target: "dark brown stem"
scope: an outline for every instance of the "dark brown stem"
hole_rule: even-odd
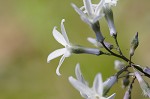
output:
[[[112,55],[122,59],[127,62],[131,61],[130,60],[124,56],[121,56],[115,53],[110,50],[105,46],[104,42],[101,42],[101,43],[106,50],[112,54]]]
[[[146,76],[150,78],[150,75],[148,73],[144,72],[142,68],[140,66],[133,64],[132,65],[132,66],[141,72]]]
[[[114,36],[114,39],[117,46],[117,49],[120,55],[123,56],[123,54],[121,50],[118,42],[117,36],[118,35]]]

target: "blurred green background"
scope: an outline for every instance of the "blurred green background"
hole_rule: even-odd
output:
[[[113,62],[118,58],[113,57],[85,55],[73,55],[65,60],[60,70],[62,76],[58,77],[55,72],[55,70],[58,64],[59,58],[52,60],[49,64],[46,62],[48,54],[57,49],[63,47],[56,42],[52,35],[52,30],[55,25],[60,29],[60,23],[63,18],[67,19],[64,24],[71,43],[83,45],[89,47],[94,47],[87,42],[86,38],[90,36],[91,37],[95,37],[94,34],[87,24],[81,21],[78,15],[71,6],[70,3],[74,3],[78,6],[82,6],[82,0],[0,0],[0,99],[82,99],[77,91],[72,87],[68,81],[68,77],[71,75],[74,76],[74,69],[77,62],[81,63],[81,69],[85,78],[91,85],[95,75],[99,72],[101,72],[103,76],[103,80],[105,80],[110,76],[115,73]],[[125,55],[128,56],[129,46],[131,39],[136,32],[139,31],[140,44],[137,50],[133,60],[137,63],[146,66],[150,66],[150,56],[149,52],[150,48],[149,44],[150,40],[150,5],[150,0],[119,0],[117,6],[113,8],[116,27],[117,27],[118,35],[120,44]],[[122,99],[125,90],[121,89],[121,84],[119,80],[111,90],[109,94],[117,92],[116,99]],[[106,40],[112,42],[112,38],[110,37],[106,22],[103,18],[101,21],[101,29],[106,38]],[[135,82],[135,86],[132,93],[133,99],[147,99],[143,98],[142,94],[137,82]],[[97,2],[99,0],[93,0],[93,2]]]

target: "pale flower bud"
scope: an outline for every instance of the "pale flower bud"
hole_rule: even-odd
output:
[[[124,99],[131,99],[131,96],[129,88],[125,93],[125,94],[123,98]]]
[[[137,48],[139,44],[138,33],[139,32],[137,32],[131,43],[130,51],[130,55],[133,56],[134,54],[135,49]]]
[[[129,77],[129,75],[128,75],[124,78],[123,78],[122,82],[123,86],[122,87],[124,88],[128,86],[130,82]]]
[[[103,84],[104,89],[104,93],[102,94],[106,95],[110,89],[117,81],[117,76],[112,76],[106,80]]]
[[[150,68],[146,67],[143,69],[144,72],[150,75]]]

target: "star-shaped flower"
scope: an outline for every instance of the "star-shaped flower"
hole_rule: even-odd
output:
[[[66,32],[65,28],[63,22],[64,24],[64,21],[66,20],[62,19],[61,24],[61,33],[55,29],[57,28],[55,27],[54,26],[53,33],[52,31],[54,37],[56,40],[57,41],[64,46],[64,48],[58,49],[49,54],[47,60],[48,64],[52,59],[54,59],[62,55],[61,60],[60,58],[59,64],[56,70],[56,74],[59,75],[61,75],[59,71],[60,68],[65,58],[70,56],[72,52],[71,51],[71,47],[72,47],[70,43],[67,35]]]
[[[90,25],[95,23],[105,15],[103,11],[103,8],[106,6],[112,7],[110,6],[116,6],[118,0],[99,0],[101,1],[97,4],[93,4],[92,5],[91,0],[83,0],[84,6],[83,6],[80,8],[79,8],[74,4],[72,4],[72,6],[75,10],[80,16],[82,20]]]
[[[96,6],[90,2],[92,1],[90,0],[83,0],[84,6],[80,8],[79,8],[74,4],[72,4],[72,6],[75,10],[80,16],[82,20],[90,25],[96,23],[99,19],[103,17],[104,15],[102,12],[102,8],[105,2],[105,0],[101,0]],[[81,10],[85,9],[84,10],[84,11]]]
[[[108,97],[107,98],[103,96],[103,85],[102,78],[100,73],[96,75],[96,76],[93,83],[93,87],[91,88],[90,89],[87,83],[84,79],[80,70],[80,68],[79,64],[77,64],[76,69],[76,73],[77,79],[73,78],[72,76],[70,77],[69,78],[70,83],[81,93],[82,97],[84,97],[86,99],[114,99],[115,95],[115,93]]]

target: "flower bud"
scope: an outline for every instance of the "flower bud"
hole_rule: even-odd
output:
[[[125,93],[124,97],[122,98],[125,99],[131,99],[131,95],[130,90],[129,88]]]
[[[119,71],[120,70],[125,66],[124,62],[118,61],[120,60],[115,60],[114,62],[115,70]]]
[[[106,95],[110,89],[117,81],[117,76],[112,76],[106,80],[103,84],[104,90],[103,94]]]
[[[148,96],[150,99],[150,87],[147,82],[146,83],[142,77],[141,77],[140,73],[136,71],[135,73],[134,73],[140,85],[140,86],[143,91],[144,96]]]
[[[143,69],[144,72],[150,75],[150,68],[146,67]]]
[[[139,43],[138,36],[138,32],[137,32],[131,43],[130,50],[130,55],[133,56],[134,54],[135,49],[138,47]]]
[[[124,78],[123,78],[122,82],[123,86],[122,87],[124,88],[128,86],[130,82],[129,77],[129,75],[128,75]]]

